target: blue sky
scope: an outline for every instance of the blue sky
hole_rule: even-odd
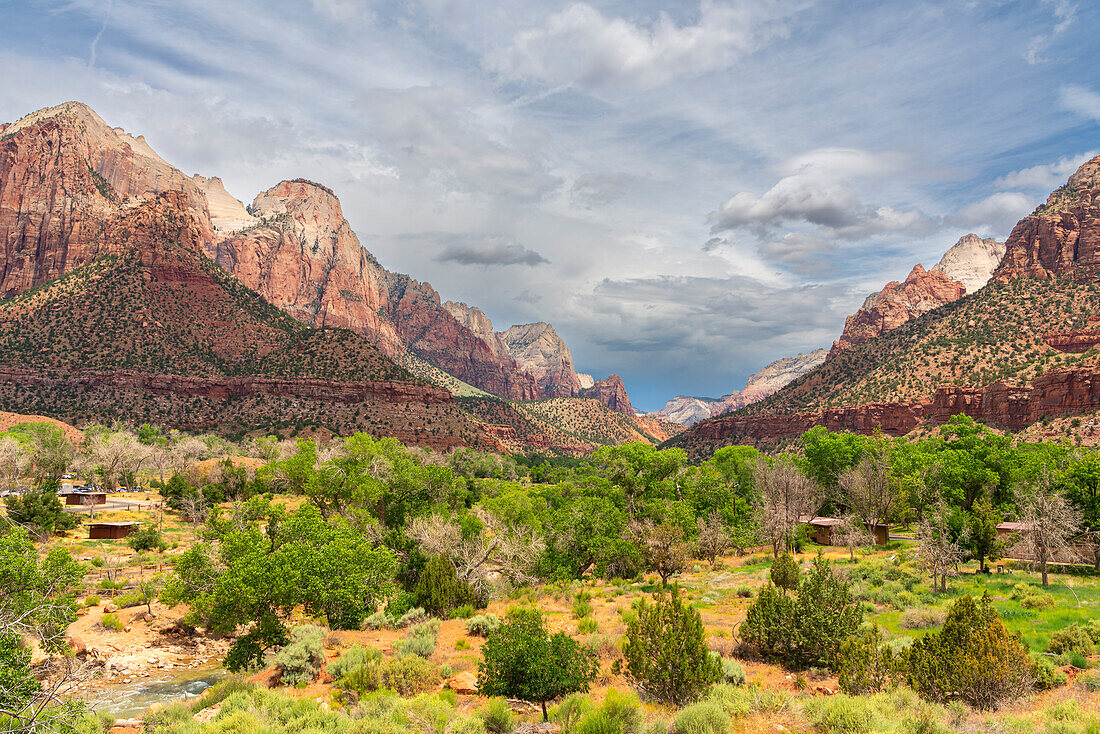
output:
[[[572,349],[579,371],[621,374],[636,405],[653,410],[676,393],[716,396],[740,387],[748,374],[776,358],[830,344],[866,293],[905,275],[916,261],[930,267],[959,236],[971,231],[1000,238],[1100,146],[1100,4],[1070,0],[903,2],[747,0],[674,2],[511,2],[308,0],[293,2],[70,0],[64,2],[0,0],[0,120],[73,98],[89,103],[110,123],[144,136],[165,158],[187,172],[221,176],[232,193],[246,202],[281,179],[304,176],[333,187],[360,238],[385,266],[431,282],[444,298],[479,305],[498,327],[538,320],[551,321]]]

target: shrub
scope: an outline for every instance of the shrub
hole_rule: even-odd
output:
[[[601,704],[585,713],[580,719],[576,728],[577,734],[637,734],[640,730],[642,715],[640,704],[636,696],[611,689]]]
[[[167,544],[159,528],[155,525],[151,523],[144,523],[127,537],[127,544],[134,550],[138,552],[150,550],[156,550],[162,552],[167,549]]]
[[[446,617],[451,610],[461,606],[473,606],[478,602],[472,586],[458,578],[454,564],[444,556],[433,556],[426,565],[415,588],[415,592],[419,605],[431,614]]]
[[[369,648],[356,644],[349,649],[341,656],[327,665],[327,672],[335,679],[341,679],[354,668],[376,662],[382,658],[382,652],[373,648]]]
[[[101,600],[99,596],[93,595],[85,597],[84,604],[87,607],[94,607],[99,605]]]
[[[1047,656],[1041,655],[1032,655],[1033,669],[1033,676],[1035,680],[1035,687],[1039,690],[1048,690],[1065,685],[1067,681],[1067,677],[1065,673],[1057,669],[1053,660]]]
[[[549,634],[541,615],[535,610],[519,609],[510,613],[505,623],[489,636],[482,650],[483,660],[479,668],[478,682],[479,690],[485,695],[503,695],[540,703],[543,711],[543,719],[547,719],[546,702],[559,696],[587,690],[599,670],[597,657],[573,639],[561,633]]]
[[[445,680],[450,678],[455,675],[456,671],[449,663],[444,663],[439,666],[439,674],[441,678]]]
[[[909,685],[921,695],[937,702],[960,700],[978,709],[992,709],[1004,702],[1027,693],[1032,686],[1032,665],[1020,638],[1007,632],[987,593],[979,602],[966,595],[953,604],[941,631],[930,633],[915,642],[903,655],[903,664]]]
[[[872,731],[875,719],[873,707],[867,699],[840,694],[822,700],[813,707],[811,719],[815,726],[824,734],[865,734]]]
[[[584,696],[577,694],[573,694],[564,698],[561,703],[554,707],[551,713],[551,720],[560,725],[563,734],[575,734],[577,726],[581,720],[593,707],[592,703]]]
[[[490,699],[484,707],[478,711],[477,715],[483,723],[485,731],[489,734],[511,734],[515,727],[515,719],[506,700],[498,697]]]
[[[1055,599],[1050,593],[1044,592],[1037,592],[1024,597],[1019,602],[1022,607],[1026,609],[1043,610],[1052,609],[1055,605]]]
[[[124,629],[124,625],[116,613],[109,613],[102,616],[101,622],[102,626],[107,629],[113,631],[121,631]]]
[[[942,625],[946,615],[938,610],[922,608],[912,608],[904,611],[901,616],[900,626],[907,629],[926,629]]]
[[[746,584],[741,584],[736,587],[735,592],[736,596],[742,598],[752,598],[754,595],[754,591],[752,587]]]
[[[469,604],[464,604],[451,610],[449,617],[453,619],[467,619],[473,616],[475,612],[475,608]]]
[[[381,658],[353,668],[337,682],[338,687],[347,692],[353,692],[359,695],[385,689],[392,690],[404,696],[416,695],[433,689],[439,684],[439,674],[437,668],[423,658],[416,656],[405,656],[393,658]]]
[[[365,627],[372,630],[381,629],[390,626],[394,626],[396,622],[387,613],[387,611],[380,609],[366,618],[364,622]]]
[[[881,691],[895,671],[894,655],[890,647],[883,644],[883,638],[877,625],[873,625],[869,628],[850,637],[842,643],[837,658],[838,677],[841,690],[851,695],[866,695]]]
[[[423,607],[414,607],[405,612],[394,624],[398,627],[405,627],[423,622],[430,617]]]
[[[1051,634],[1048,646],[1046,651],[1056,655],[1067,653],[1075,653],[1086,657],[1094,654],[1096,650],[1095,644],[1086,629],[1074,623]]]
[[[741,717],[749,715],[754,707],[753,694],[744,688],[722,683],[713,686],[708,692],[705,700],[716,703],[725,711],[728,716]]]
[[[487,637],[500,626],[500,621],[496,614],[489,613],[482,615],[477,615],[466,620],[466,629],[468,634],[481,637]]]
[[[396,643],[395,648],[398,655],[417,655],[424,658],[430,657],[435,651],[440,624],[439,620],[432,620],[419,624],[411,628],[406,638]]]
[[[744,669],[739,662],[730,658],[725,658],[719,652],[711,651],[710,655],[721,664],[721,681],[728,684],[735,685],[743,685],[746,680],[746,675]]]
[[[670,594],[658,593],[652,605],[642,601],[637,610],[639,618],[628,625],[623,651],[627,673],[639,688],[651,696],[665,702],[682,706],[693,701],[709,687],[720,680],[722,673],[720,660],[715,660],[709,653],[705,633],[699,613],[691,607],[684,604],[679,588],[673,587]]]
[[[781,594],[773,584],[766,584],[747,612],[746,619],[739,629],[741,640],[765,658],[799,668],[812,666],[832,667],[842,642],[856,631],[862,618],[862,611],[852,599],[847,582],[834,574],[828,561],[819,555],[810,571],[800,582],[794,595]]]
[[[275,656],[275,662],[282,683],[290,686],[311,682],[318,676],[324,665],[323,641],[328,629],[311,625],[304,625],[293,628],[290,635],[290,640]]]
[[[769,572],[769,579],[775,586],[786,591],[796,589],[799,583],[800,572],[799,567],[792,555],[786,553],[777,557],[773,563]]]
[[[593,618],[587,617],[578,621],[578,633],[583,634],[591,634],[599,631],[599,627],[598,622]]]
[[[455,641],[454,646],[456,650],[463,650],[470,649],[471,645],[468,638],[460,638]]]
[[[690,705],[679,712],[674,721],[675,731],[679,734],[728,734],[732,728],[729,714],[716,702],[707,700]]]
[[[593,612],[593,607],[591,603],[592,594],[586,590],[582,590],[575,595],[572,605],[572,611],[574,618],[581,619],[590,616]]]
[[[1087,670],[1076,677],[1076,683],[1091,692],[1100,691],[1100,672],[1093,670]]]

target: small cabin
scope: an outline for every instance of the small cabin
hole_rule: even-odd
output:
[[[816,517],[810,518],[803,516],[800,520],[809,526],[809,538],[819,545],[837,545],[838,541],[836,537],[839,527],[843,525],[844,521],[838,518],[826,517]],[[873,536],[875,545],[885,546],[889,540],[889,527],[885,524],[878,524],[874,526],[867,525],[867,529]]]
[[[1002,522],[996,526],[997,538],[1002,541],[1008,541],[1012,535],[1026,533],[1031,531],[1032,527],[1030,523],[1022,522]]]
[[[65,495],[65,504],[69,506],[106,505],[107,493],[99,492],[70,492]]]
[[[113,522],[94,522],[88,524],[89,532],[89,539],[122,539],[127,537],[134,532],[141,523],[140,521],[117,521]]]

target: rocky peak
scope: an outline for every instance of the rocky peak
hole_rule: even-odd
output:
[[[444,309],[461,324],[484,342],[497,356],[508,356],[508,350],[498,334],[494,330],[493,324],[484,312],[479,308],[470,306],[464,303],[448,301],[442,304]]]
[[[581,397],[595,399],[601,402],[611,409],[627,415],[633,416],[634,412],[621,377],[613,374],[605,378],[594,382],[593,386],[582,392]]]
[[[863,308],[847,318],[842,335],[834,343],[829,353],[830,358],[841,351],[883,334],[920,315],[958,299],[966,294],[966,286],[938,270],[926,271],[921,264],[916,264],[903,282],[891,281],[880,291],[867,299]]]
[[[550,324],[543,322],[537,322],[532,324],[514,325],[499,335],[510,356],[525,370],[533,376],[540,387],[548,396],[575,396],[580,393],[581,384],[575,372],[572,356],[567,346]]]
[[[243,203],[234,197],[226,190],[222,181],[219,177],[208,178],[195,174],[191,179],[206,196],[211,221],[216,231],[220,235],[228,234],[258,223],[258,219],[248,212]]]
[[[1021,277],[1047,278],[1081,269],[1093,272],[1100,270],[1100,155],[1083,164],[1069,179],[1066,185],[1052,192],[1047,201],[1014,227],[1006,242],[1006,253],[992,279],[1002,282]]]
[[[946,252],[932,270],[944,273],[948,278],[963,283],[967,293],[973,293],[988,283],[994,271],[1005,254],[1005,245],[992,238],[982,238],[972,233],[964,236]]]

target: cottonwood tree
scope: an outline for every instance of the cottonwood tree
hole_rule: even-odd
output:
[[[1018,501],[1023,530],[1019,533],[1013,546],[1013,552],[1031,560],[1038,565],[1041,575],[1043,588],[1048,586],[1048,566],[1051,561],[1071,562],[1078,558],[1078,552],[1071,541],[1082,532],[1081,512],[1063,496],[1052,488],[1049,476],[1043,474],[1033,488],[1024,491]]]
[[[469,537],[455,519],[436,514],[414,518],[408,528],[408,536],[417,543],[425,555],[446,557],[455,565],[457,576],[480,592],[488,590],[490,576],[498,576],[518,584],[527,584],[536,580],[535,567],[546,546],[542,537],[528,528],[509,525],[490,513],[480,512],[477,516],[485,526],[485,530]]]
[[[0,440],[0,475],[3,479],[3,485],[5,489],[10,490],[15,486],[21,477],[25,476],[33,464],[32,456],[16,438],[6,437]]]
[[[688,547],[684,540],[684,529],[669,518],[665,518],[662,522],[656,523],[649,519],[631,522],[627,528],[631,540],[639,549],[649,569],[657,573],[661,577],[662,585],[666,586],[670,576],[683,570]]]
[[[940,497],[937,502],[929,508],[918,529],[918,549],[917,554],[921,564],[932,579],[933,589],[940,593],[947,593],[947,579],[958,575],[958,565],[967,558],[968,529],[957,532],[950,523],[950,515],[947,505]]]
[[[118,432],[94,435],[89,442],[87,456],[88,466],[101,476],[104,486],[109,489],[114,488],[116,476],[128,470],[137,471],[149,458],[150,448],[140,442],[134,434],[127,432]]]
[[[843,470],[838,477],[838,490],[835,497],[837,501],[863,520],[868,527],[873,528],[878,525],[888,523],[896,508],[899,495],[896,484],[891,475],[889,457],[884,447],[880,447],[876,450],[868,453],[853,467]]]
[[[782,549],[792,552],[795,533],[805,519],[814,517],[820,507],[821,495],[819,486],[803,474],[789,457],[783,456],[771,463],[763,459],[758,460],[755,471],[755,483],[759,496],[757,514],[760,538],[772,544],[773,554],[776,558]]]
[[[706,518],[701,517],[697,518],[698,532],[695,547],[697,557],[709,561],[713,568],[716,564],[718,557],[725,553],[732,545],[731,535],[717,510],[713,510]]]

